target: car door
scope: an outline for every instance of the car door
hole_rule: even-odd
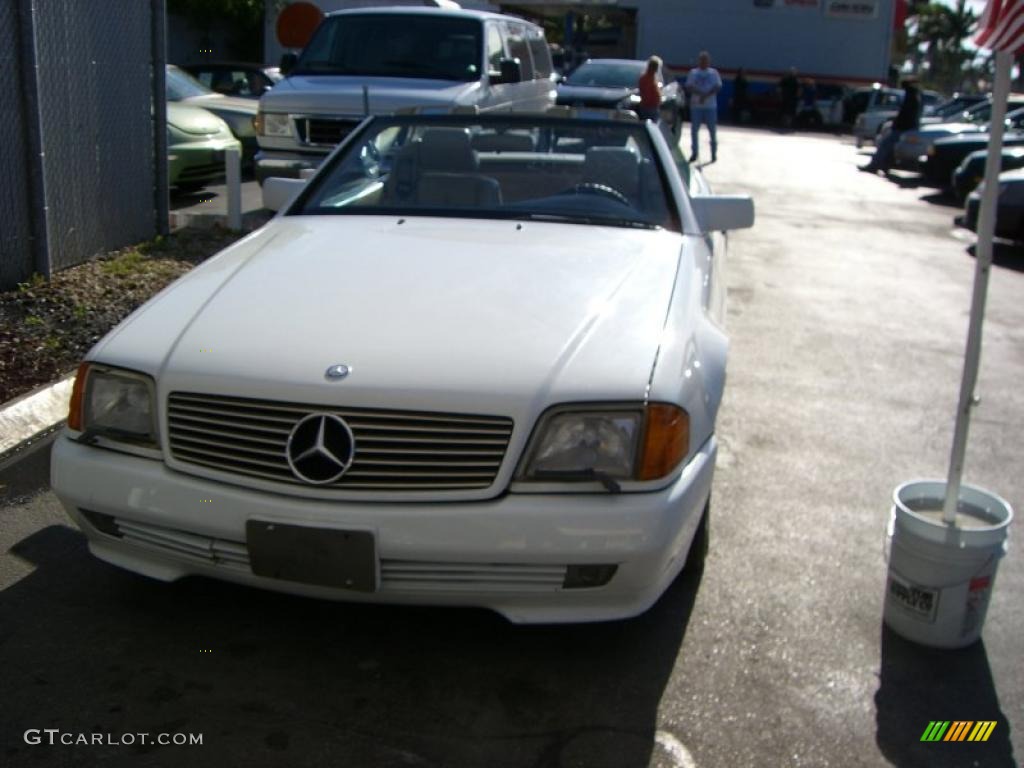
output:
[[[509,57],[505,45],[504,26],[496,22],[486,22],[484,29],[484,38],[485,78],[488,86],[478,105],[483,110],[506,110],[511,109],[514,96],[512,85],[501,82],[501,61]]]
[[[534,110],[542,108],[538,94],[538,86],[535,80],[535,70],[527,36],[528,28],[526,24],[521,22],[503,22],[507,50],[509,57],[519,60],[522,76],[521,82],[513,84],[505,84],[508,96],[507,100],[510,109],[521,111],[526,110]]]

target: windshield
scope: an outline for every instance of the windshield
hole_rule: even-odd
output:
[[[180,101],[184,99],[199,96],[209,95],[214,93],[190,75],[176,67],[172,65],[166,68],[166,96],[169,101]]]
[[[992,103],[987,101],[976,105],[966,110],[963,114],[964,121],[978,123],[987,123],[990,119],[992,108]]]
[[[637,87],[638,81],[646,68],[646,62],[610,62],[588,61],[583,64],[569,76],[565,82],[569,85],[578,86],[590,86],[618,88],[623,87],[632,88]]]
[[[331,74],[420,78],[460,81],[475,81],[481,77],[481,24],[475,19],[395,14],[347,15],[330,17],[322,23],[300,57],[292,74]]]
[[[405,117],[374,118],[309,186],[290,214],[389,214],[514,219],[679,230],[665,176],[643,124],[528,117],[475,118]]]

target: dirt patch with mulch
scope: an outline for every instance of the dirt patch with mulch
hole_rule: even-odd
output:
[[[0,292],[0,404],[38,386],[54,380],[74,369],[88,350],[126,316],[168,284],[239,238],[239,233],[216,229],[189,229],[146,243],[112,252],[80,265],[61,271],[48,280],[38,275],[12,290]]]

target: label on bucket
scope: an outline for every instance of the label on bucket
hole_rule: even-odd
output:
[[[992,580],[991,576],[988,575],[971,579],[968,590],[961,630],[961,638],[977,631],[983,621],[987,608]]]
[[[909,612],[916,618],[929,623],[933,623],[936,617],[939,591],[911,584],[890,573],[889,586],[889,594],[894,603]]]

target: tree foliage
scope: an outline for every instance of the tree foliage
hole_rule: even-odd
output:
[[[247,25],[257,24],[261,21],[264,10],[264,0],[167,0],[167,13],[182,16],[199,29],[207,29],[218,21],[234,24]]]
[[[966,7],[966,0],[958,0],[955,7],[936,2],[918,2],[911,6],[909,20],[912,26],[908,41],[909,51],[926,84],[944,91],[950,91],[959,89],[975,55],[974,51],[966,49],[964,44],[976,30],[979,17],[972,9]]]

